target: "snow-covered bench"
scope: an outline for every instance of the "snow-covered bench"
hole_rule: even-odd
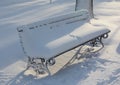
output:
[[[102,26],[97,27],[92,25],[93,24],[88,23],[89,19],[89,15],[88,11],[84,10],[79,10],[81,11],[77,11],[66,14],[59,16],[54,17],[37,22],[36,22],[19,27],[18,28],[19,35],[22,47],[25,54],[28,58],[28,68],[32,66],[37,72],[43,72],[43,70],[48,71],[48,65],[54,65],[55,63],[55,58],[60,55],[73,49],[77,47],[82,46],[90,42],[91,45],[95,46],[97,42],[100,42],[103,46],[102,39],[103,38],[107,38],[108,34],[111,31],[106,28]],[[76,57],[80,49],[76,52]]]

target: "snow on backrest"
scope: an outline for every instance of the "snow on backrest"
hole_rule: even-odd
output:
[[[82,10],[78,11],[75,11],[71,13],[62,15],[60,16],[50,18],[40,21],[29,24],[24,27],[22,26],[18,28],[18,30],[22,30],[31,29],[29,30],[33,29],[46,28],[46,27],[53,28],[57,27],[59,24],[59,26],[68,24],[80,21],[84,20],[89,18],[89,15],[87,10]]]
[[[71,24],[71,23],[73,24],[77,22],[83,21],[89,19],[89,16],[87,11],[85,10],[80,10],[82,11],[77,11],[67,14],[51,18],[37,22],[26,25],[18,28],[18,30],[20,34],[22,39],[23,45],[25,48],[29,49],[30,46],[30,49],[32,45],[33,48],[38,48],[38,44],[40,48],[41,45],[41,48],[46,44],[51,41],[59,38],[66,35],[71,32],[71,31],[75,29],[74,27],[72,28],[66,27],[66,26]]]

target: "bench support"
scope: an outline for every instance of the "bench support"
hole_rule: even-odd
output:
[[[64,68],[68,66],[74,62],[76,60],[80,60],[82,58],[87,58],[92,57],[93,54],[101,50],[104,46],[103,41],[102,43],[102,39],[104,39],[108,37],[108,33],[107,33],[105,34],[104,34],[100,36],[85,43],[84,43],[81,45],[80,46],[78,50],[76,50],[76,53],[74,55],[63,67]],[[43,58],[34,58],[28,57],[28,60],[27,69],[32,68],[33,68],[36,73],[36,75],[40,74],[49,73],[47,74],[51,75],[49,70],[48,67],[49,66],[51,66],[55,64],[55,58],[53,58],[46,60]]]
[[[44,74],[46,71],[50,76],[50,72],[48,68],[48,64],[46,60],[43,58],[36,58],[28,57],[27,69],[32,68],[36,73],[36,75],[40,74]]]
[[[108,33],[107,35],[105,34],[92,40],[80,46],[78,50],[76,52],[74,56],[65,64],[63,68],[67,67],[68,66],[74,62],[76,60],[80,60],[82,58],[91,58],[94,53],[96,53],[101,50],[104,46],[103,41],[102,43],[102,38],[107,38],[108,37]],[[98,49],[96,49],[97,46]]]

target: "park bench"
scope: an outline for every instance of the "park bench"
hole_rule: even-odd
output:
[[[102,39],[104,39],[108,37],[108,33],[111,31],[104,26],[95,26],[90,23],[89,24],[90,17],[89,19],[89,14],[87,10],[78,10],[80,11],[76,11],[65,14],[58,16],[52,17],[47,19],[21,26],[17,28],[19,34],[21,45],[25,54],[28,58],[28,64],[27,69],[31,67],[38,73],[42,73],[47,72],[50,74],[48,67],[49,65],[51,66],[55,64],[55,58],[67,52],[79,47],[75,54],[71,59],[66,65],[66,66],[76,59],[81,59],[79,58],[84,57],[85,54],[89,53],[93,53],[98,51],[102,49],[104,46]],[[87,48],[86,49],[88,50],[83,53],[80,53],[81,48],[86,45],[88,45],[92,47],[94,49]],[[98,47],[99,49],[95,50],[94,47]],[[99,47],[98,45],[99,43]],[[79,57],[78,55],[79,53]]]

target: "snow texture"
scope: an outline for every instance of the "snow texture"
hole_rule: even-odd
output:
[[[16,29],[17,27],[22,25],[27,24],[41,20],[58,15],[62,15],[63,13],[67,13],[73,11],[74,11],[75,5],[75,0],[53,0],[51,4],[50,4],[49,0],[19,0],[21,1],[13,0],[1,0],[0,5],[0,85],[119,85],[120,83],[120,37],[119,39],[120,33],[120,1],[118,0],[94,0],[94,9],[95,19],[91,20],[91,22],[94,26],[98,26],[99,28],[100,24],[102,24],[106,25],[111,31],[111,32],[108,39],[104,40],[105,48],[91,58],[80,60],[82,61],[77,61],[68,67],[63,69],[61,69],[64,64],[68,61],[73,54],[75,52],[71,51],[63,55],[62,55],[56,59],[57,62],[55,66],[49,67],[52,74],[52,76],[47,76],[49,75],[34,77],[35,73],[31,70],[25,71],[26,61],[26,57],[25,57],[20,44],[19,42],[19,38],[18,33]]]
[[[23,32],[19,32],[22,44],[24,48],[24,50],[27,56],[31,56],[38,57],[38,56],[43,58],[48,59],[57,55],[72,48],[81,44],[85,43],[85,42],[102,35],[103,34],[107,33],[110,31],[104,26],[94,26],[88,22],[89,17],[88,16],[88,12],[83,10],[79,10],[81,11],[74,12],[60,16],[49,19],[48,19],[41,21],[25,25],[18,29],[19,31],[23,30],[21,31]],[[88,24],[85,24],[86,23]]]

